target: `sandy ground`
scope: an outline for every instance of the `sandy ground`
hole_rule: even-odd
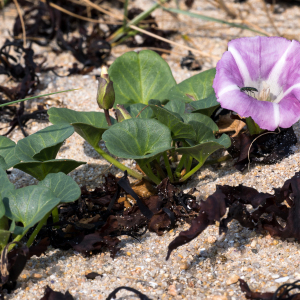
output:
[[[126,235],[122,237],[121,250],[113,261],[107,252],[86,258],[73,251],[62,251],[50,248],[43,257],[30,259],[18,282],[18,288],[5,299],[40,299],[47,284],[54,290],[65,292],[67,289],[77,299],[105,299],[110,292],[117,287],[124,285],[136,288],[153,299],[245,299],[236,281],[241,278],[247,281],[252,289],[259,291],[275,291],[280,284],[300,279],[299,258],[299,244],[292,241],[283,241],[242,228],[237,222],[233,221],[225,240],[218,240],[218,227],[211,226],[195,240],[173,252],[169,261],[165,261],[167,246],[183,229],[187,229],[188,225],[184,224],[160,237],[152,233],[145,234],[139,243]],[[217,184],[226,184],[234,186],[240,184],[253,187],[262,192],[272,192],[273,187],[280,187],[299,170],[300,144],[296,144],[293,154],[279,163],[269,166],[252,166],[250,172],[241,173],[234,169],[232,161],[223,163],[221,167],[204,167],[197,172],[188,183],[182,186],[182,190],[188,190],[192,187],[196,187],[195,195],[199,198],[205,198],[214,192]],[[256,36],[253,32],[207,21],[180,16],[176,17],[158,9],[154,14],[159,22],[159,27],[165,29],[178,29],[179,34],[171,38],[178,43],[195,48],[206,55],[195,54],[203,66],[203,71],[216,66],[218,60],[226,49],[229,40],[244,36]],[[284,7],[277,5],[273,7],[277,13],[272,13],[272,7],[268,5],[266,11],[263,2],[259,0],[249,0],[245,5],[226,0],[229,9],[238,16],[235,20],[230,19],[214,0],[202,1],[196,0],[192,10],[201,14],[234,22],[245,21],[259,30],[276,35],[276,31],[285,36],[300,37],[299,19],[300,15],[300,6]],[[80,111],[88,111],[99,110],[95,101],[96,95],[97,83],[94,75],[100,73],[100,68],[87,75],[60,78],[51,73],[41,76],[43,86],[35,94],[43,94],[65,89],[82,87],[79,91],[54,96],[26,103],[27,107],[34,109],[38,103],[44,103],[48,106],[66,107]],[[75,134],[66,141],[57,158],[68,158],[88,162],[70,174],[80,186],[85,185],[92,189],[103,182],[103,175],[109,171],[115,174],[121,174],[115,167],[111,167],[79,135]],[[175,45],[170,55],[163,55],[170,66],[177,83],[197,73],[180,68],[180,59],[187,54],[187,50]],[[57,56],[50,49],[34,46],[35,52],[47,55],[49,66],[55,64],[69,67],[76,60],[67,52]],[[11,5],[4,9],[5,21],[0,15],[0,45],[2,45],[12,27],[16,14],[15,7]],[[37,182],[32,177],[18,170],[12,170],[10,179],[18,188]],[[49,125],[33,121],[28,124],[27,132],[33,133]],[[110,62],[128,50],[125,46],[118,46],[113,49]],[[147,8],[152,5],[152,0],[134,1],[132,5]],[[104,275],[93,280],[87,280],[84,274],[94,271]],[[120,292],[117,299],[135,299],[131,292]],[[9,137],[16,142],[23,136],[17,128]],[[293,126],[300,141],[300,122]],[[190,38],[188,42],[184,41],[181,35],[186,35]],[[0,84],[4,83],[5,77],[0,75]],[[131,165],[133,161],[127,160],[124,164]]]

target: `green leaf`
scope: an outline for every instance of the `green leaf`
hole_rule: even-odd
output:
[[[59,149],[64,141],[66,139],[73,134],[74,128],[67,124],[61,124],[57,125],[53,125],[45,128],[23,139],[18,142],[15,148],[15,155],[18,156],[21,161],[26,162],[39,161],[43,161],[50,160],[55,158]]]
[[[2,197],[4,197],[8,191],[13,190],[15,189],[15,185],[10,182],[5,170],[4,170],[0,168],[0,192]]]
[[[158,154],[170,149],[171,149],[171,133],[168,127],[153,119],[129,119],[112,126],[103,134],[103,139],[105,142],[107,148],[112,154],[121,158],[134,159],[144,159],[151,158]]]
[[[1,193],[0,196],[0,228],[3,229],[3,226],[1,226],[1,222],[2,218],[5,214],[5,207],[3,203]]]
[[[45,179],[39,182],[38,186],[43,186],[49,188],[53,193],[56,197],[60,199],[60,203],[67,203],[72,202],[76,200],[80,197],[81,193],[81,190],[77,183],[69,176],[61,172],[60,172],[56,174],[48,174]]]
[[[167,94],[166,98],[170,100],[177,100],[182,101],[188,103],[192,101],[186,94],[190,95],[196,100],[207,98],[209,96],[215,92],[212,86],[216,71],[215,68],[200,73],[189,78],[171,88]]]
[[[215,93],[214,93],[205,98],[197,101],[193,101],[189,103],[191,107],[192,107],[196,110],[193,111],[193,113],[200,113],[204,114],[210,117],[215,110],[220,104],[217,102],[216,98]]]
[[[176,149],[178,153],[182,154],[186,154],[190,155],[198,161],[199,163],[204,164],[205,160],[214,152],[219,149],[223,148],[227,148],[231,145],[230,138],[225,134],[223,134],[219,139],[215,139],[210,141],[204,142],[200,144],[190,147],[184,147],[178,148]]]
[[[4,159],[1,155],[0,157],[0,168],[4,169],[2,170],[7,170],[9,168]]]
[[[149,99],[156,99],[161,100],[165,99],[169,89],[175,85],[176,83],[169,66],[158,54],[150,50],[144,50],[138,53],[132,51],[124,54],[115,60],[115,61],[110,67],[108,71],[110,77],[113,82],[115,92],[116,104],[138,103],[148,104]]]
[[[153,117],[153,113],[152,109],[148,106],[144,104],[140,103],[136,103],[125,107],[132,117],[134,118],[138,116],[138,118],[147,119],[149,119]]]
[[[14,154],[16,143],[4,136],[0,136],[0,155],[3,159],[3,161],[1,158],[0,165],[1,167],[5,169],[7,169],[13,166],[21,160]]]
[[[94,147],[97,147],[99,142],[102,138],[102,135],[108,127],[104,113],[98,112],[79,112],[65,108],[55,108],[53,107],[48,110],[49,120],[54,124],[69,124],[73,126],[76,132]],[[116,123],[116,120],[110,117],[112,124]]]
[[[58,205],[60,201],[54,194],[51,190],[45,187],[39,186],[28,186],[17,190],[9,191],[3,199],[6,211],[6,216],[10,219],[16,222],[21,222],[24,227],[17,227],[17,234],[21,234],[28,229],[33,226],[38,222],[48,213]]]
[[[183,118],[184,122],[189,124],[191,122],[199,122],[210,128],[211,130],[215,132],[219,130],[217,125],[216,124],[212,119],[205,115],[198,113],[190,113],[188,114],[182,114],[181,117]]]
[[[169,128],[172,133],[172,138],[174,139],[185,138],[190,139],[194,139],[195,137],[195,133],[192,126],[188,124],[185,124],[182,119],[177,113],[171,112],[166,109],[165,108],[154,105],[150,105],[150,106],[159,122],[165,125]]]
[[[33,161],[28,161],[19,163],[14,166],[14,167],[27,173],[39,180],[43,180],[49,173],[55,173],[62,172],[66,174],[67,174],[79,166],[86,163],[86,162],[77,161],[69,159],[52,159],[54,160],[43,161],[45,162]]]
[[[174,112],[179,114],[183,114],[185,111],[185,103],[179,100],[172,100],[168,102],[164,107],[164,108],[170,110],[168,111]]]

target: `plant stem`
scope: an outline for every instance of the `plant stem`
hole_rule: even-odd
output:
[[[154,161],[154,165],[157,170],[157,171],[159,175],[160,176],[156,176],[159,177],[160,179],[164,179],[166,176],[160,165],[157,161]]]
[[[125,27],[122,27],[119,29],[106,40],[111,43],[112,43],[116,41],[128,30],[130,25],[135,25],[139,23],[141,21],[147,18],[153,11],[161,6],[161,4],[165,3],[168,0],[162,0],[161,3],[157,3],[155,4],[147,10],[143,12],[136,17],[134,19],[127,23]]]
[[[192,170],[186,173],[179,181],[179,182],[183,182],[189,178],[191,176],[202,167],[203,163],[199,163],[199,164],[195,166]]]
[[[128,8],[128,0],[125,0],[124,7],[124,13],[123,28],[125,29],[127,22]]]
[[[48,218],[51,213],[50,211],[49,213],[44,216],[40,221],[36,227],[33,232],[30,236],[26,244],[28,248],[29,247],[30,247],[34,241],[37,235],[41,229],[46,223]]]
[[[167,154],[166,150],[163,154],[163,155],[165,166],[167,170],[168,176],[171,182],[174,182],[172,171],[170,166],[169,159],[167,155]]]
[[[144,177],[144,176],[137,172],[125,166],[121,163],[112,157],[103,150],[98,146],[95,146],[94,149],[105,159],[110,163],[114,165],[121,170],[124,171],[126,170],[128,174],[138,179],[138,180],[142,180]]]
[[[29,229],[28,229],[26,230],[25,230],[23,234],[19,235],[15,236],[17,237],[12,241],[15,242],[19,242],[27,232]],[[9,252],[15,247],[15,244],[11,244],[8,249],[8,253]]]
[[[187,154],[183,154],[175,171],[175,173],[180,172],[183,166],[187,156]]]
[[[111,126],[112,124],[110,119],[109,110],[108,109],[104,109],[105,116],[108,126]]]
[[[52,211],[52,217],[53,223],[59,222],[59,218],[58,207],[55,207]],[[59,228],[59,226],[55,226],[55,228]]]
[[[155,175],[154,174],[151,169],[151,167],[149,170],[145,164],[139,164],[140,167],[144,173],[148,176],[151,181],[158,185],[161,182],[159,178]]]
[[[191,156],[189,156],[187,160],[186,171],[187,174],[190,170],[192,165],[193,157]]]

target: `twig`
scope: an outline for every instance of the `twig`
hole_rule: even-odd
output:
[[[13,0],[17,9],[18,14],[20,19],[23,35],[23,47],[26,48],[26,33],[25,26],[21,10],[20,11],[20,7],[17,0]]]
[[[168,43],[191,51],[194,52],[198,53],[204,57],[208,57],[213,58],[219,60],[220,58],[220,57],[209,54],[207,54],[201,51],[194,48],[189,47],[170,40],[164,38],[152,33],[138,27],[134,25],[129,25],[130,28],[143,33],[150,36]]]
[[[267,132],[260,135],[255,138],[250,145],[248,151],[248,173],[250,170],[250,163],[251,165],[250,158],[250,151],[253,144],[257,139],[264,135],[269,134],[279,134],[281,132],[279,126],[278,128],[279,132]]]
[[[277,36],[281,36],[281,35],[278,29],[275,25],[273,20],[270,15],[269,11],[266,4],[264,0],[262,0],[263,5],[269,21],[272,26],[273,27],[275,31]]]
[[[228,16],[234,19],[237,17],[235,13],[227,7],[227,6],[224,1],[225,0],[217,0],[217,1],[222,9],[225,11]]]
[[[113,22],[109,21],[97,20],[82,16],[79,15],[69,11],[65,9],[60,6],[57,5],[52,2],[49,2],[49,5],[54,8],[64,13],[82,20],[90,22],[104,24],[120,25],[124,24],[120,21],[120,22],[117,21]],[[45,0],[40,0],[45,3],[47,1]]]

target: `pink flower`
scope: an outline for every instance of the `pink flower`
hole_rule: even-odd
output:
[[[290,41],[284,38],[278,37],[258,37],[236,39],[228,43],[228,50],[223,55],[217,66],[217,70],[213,85],[218,101],[223,108],[229,109],[234,111],[242,117],[250,117],[259,125],[261,129],[266,129],[272,131],[278,127],[287,128],[291,126],[300,119],[300,43],[294,40]],[[251,87],[258,90],[253,92],[240,91],[244,87]]]

